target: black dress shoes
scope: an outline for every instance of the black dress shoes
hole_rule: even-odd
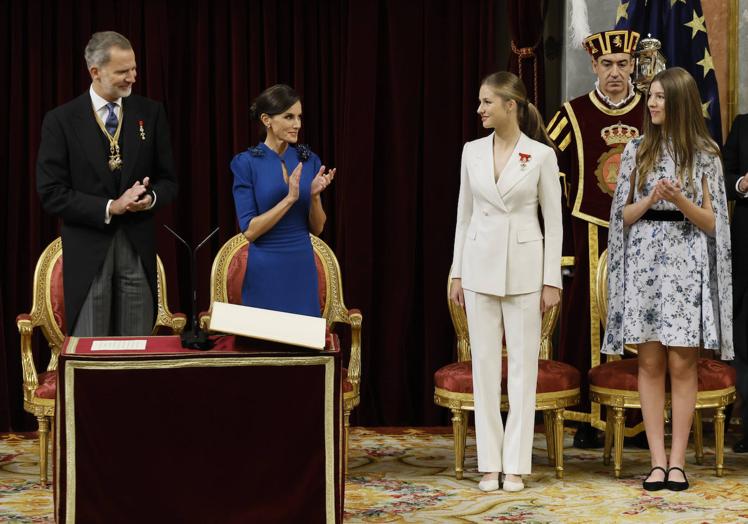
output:
[[[666,482],[667,488],[671,491],[682,491],[688,489],[689,485],[685,472],[682,468],[678,467],[670,467],[667,473]],[[674,470],[680,471],[683,475],[685,481],[674,481],[669,479],[670,472]]]
[[[657,491],[661,490],[665,488],[667,483],[667,472],[663,467],[656,466],[651,469],[647,477],[648,479],[654,471],[659,470],[666,474],[664,480],[658,481],[648,481],[645,479],[642,484],[643,488],[648,491]]]
[[[733,447],[733,451],[736,453],[744,453],[748,452],[748,438],[744,438],[734,443]]]
[[[578,449],[589,449],[602,447],[602,443],[601,443],[596,429],[589,424],[583,423],[585,424],[580,424],[574,436],[573,442],[573,446]]]

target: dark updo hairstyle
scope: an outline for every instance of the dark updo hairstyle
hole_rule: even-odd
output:
[[[288,85],[282,84],[276,84],[264,90],[254,101],[250,107],[250,117],[256,122],[261,123],[260,117],[263,113],[273,117],[286,111],[293,105],[301,99],[296,91]]]

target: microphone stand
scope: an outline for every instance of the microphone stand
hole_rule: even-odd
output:
[[[181,345],[185,348],[203,350],[208,350],[212,348],[214,344],[213,340],[209,339],[207,333],[201,330],[198,320],[197,303],[196,273],[197,259],[197,251],[211,238],[221,229],[217,227],[194,248],[193,248],[179,235],[168,226],[164,224],[164,227],[188,249],[191,255],[189,267],[190,269],[190,275],[192,298],[192,329],[183,333],[181,337]]]

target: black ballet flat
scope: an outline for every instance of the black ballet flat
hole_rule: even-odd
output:
[[[674,491],[682,491],[688,489],[689,485],[685,472],[682,468],[678,467],[672,467],[668,469],[668,476],[666,479],[667,489]],[[682,482],[669,480],[669,471],[676,470],[680,471],[683,475],[684,479]]]
[[[667,476],[668,472],[662,467],[657,466],[652,468],[647,476],[648,479],[655,470],[661,470],[665,475],[665,480],[659,481],[652,481],[648,482],[647,480],[643,481],[642,485],[645,490],[650,491],[658,491],[664,489],[666,486],[667,480]]]

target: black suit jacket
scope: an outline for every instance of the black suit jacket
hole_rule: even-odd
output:
[[[109,146],[96,121],[89,92],[47,113],[42,124],[41,142],[37,162],[37,189],[45,211],[62,219],[62,238],[64,258],[63,275],[67,327],[72,330],[94,277],[100,270],[115,232],[122,229],[141,257],[156,305],[156,258],[154,210],[171,202],[176,196],[177,190],[167,119],[162,104],[136,95],[122,98],[123,116],[120,142],[123,167],[120,173],[112,173],[108,168]],[[109,224],[105,223],[106,207],[109,199],[115,200],[137,180],[142,182],[145,177],[150,177],[150,188],[156,193],[156,204],[151,210],[114,216]],[[145,137],[141,137],[139,130],[141,120]]]
[[[726,143],[723,149],[723,154],[725,170],[725,181],[728,200],[735,200],[735,206],[731,226],[733,262],[734,267],[745,268],[748,261],[748,244],[742,240],[748,233],[748,198],[743,198],[738,195],[735,188],[738,179],[748,172],[748,113],[737,117],[733,123]],[[740,272],[734,272],[734,278],[748,278],[748,273],[742,268]]]

